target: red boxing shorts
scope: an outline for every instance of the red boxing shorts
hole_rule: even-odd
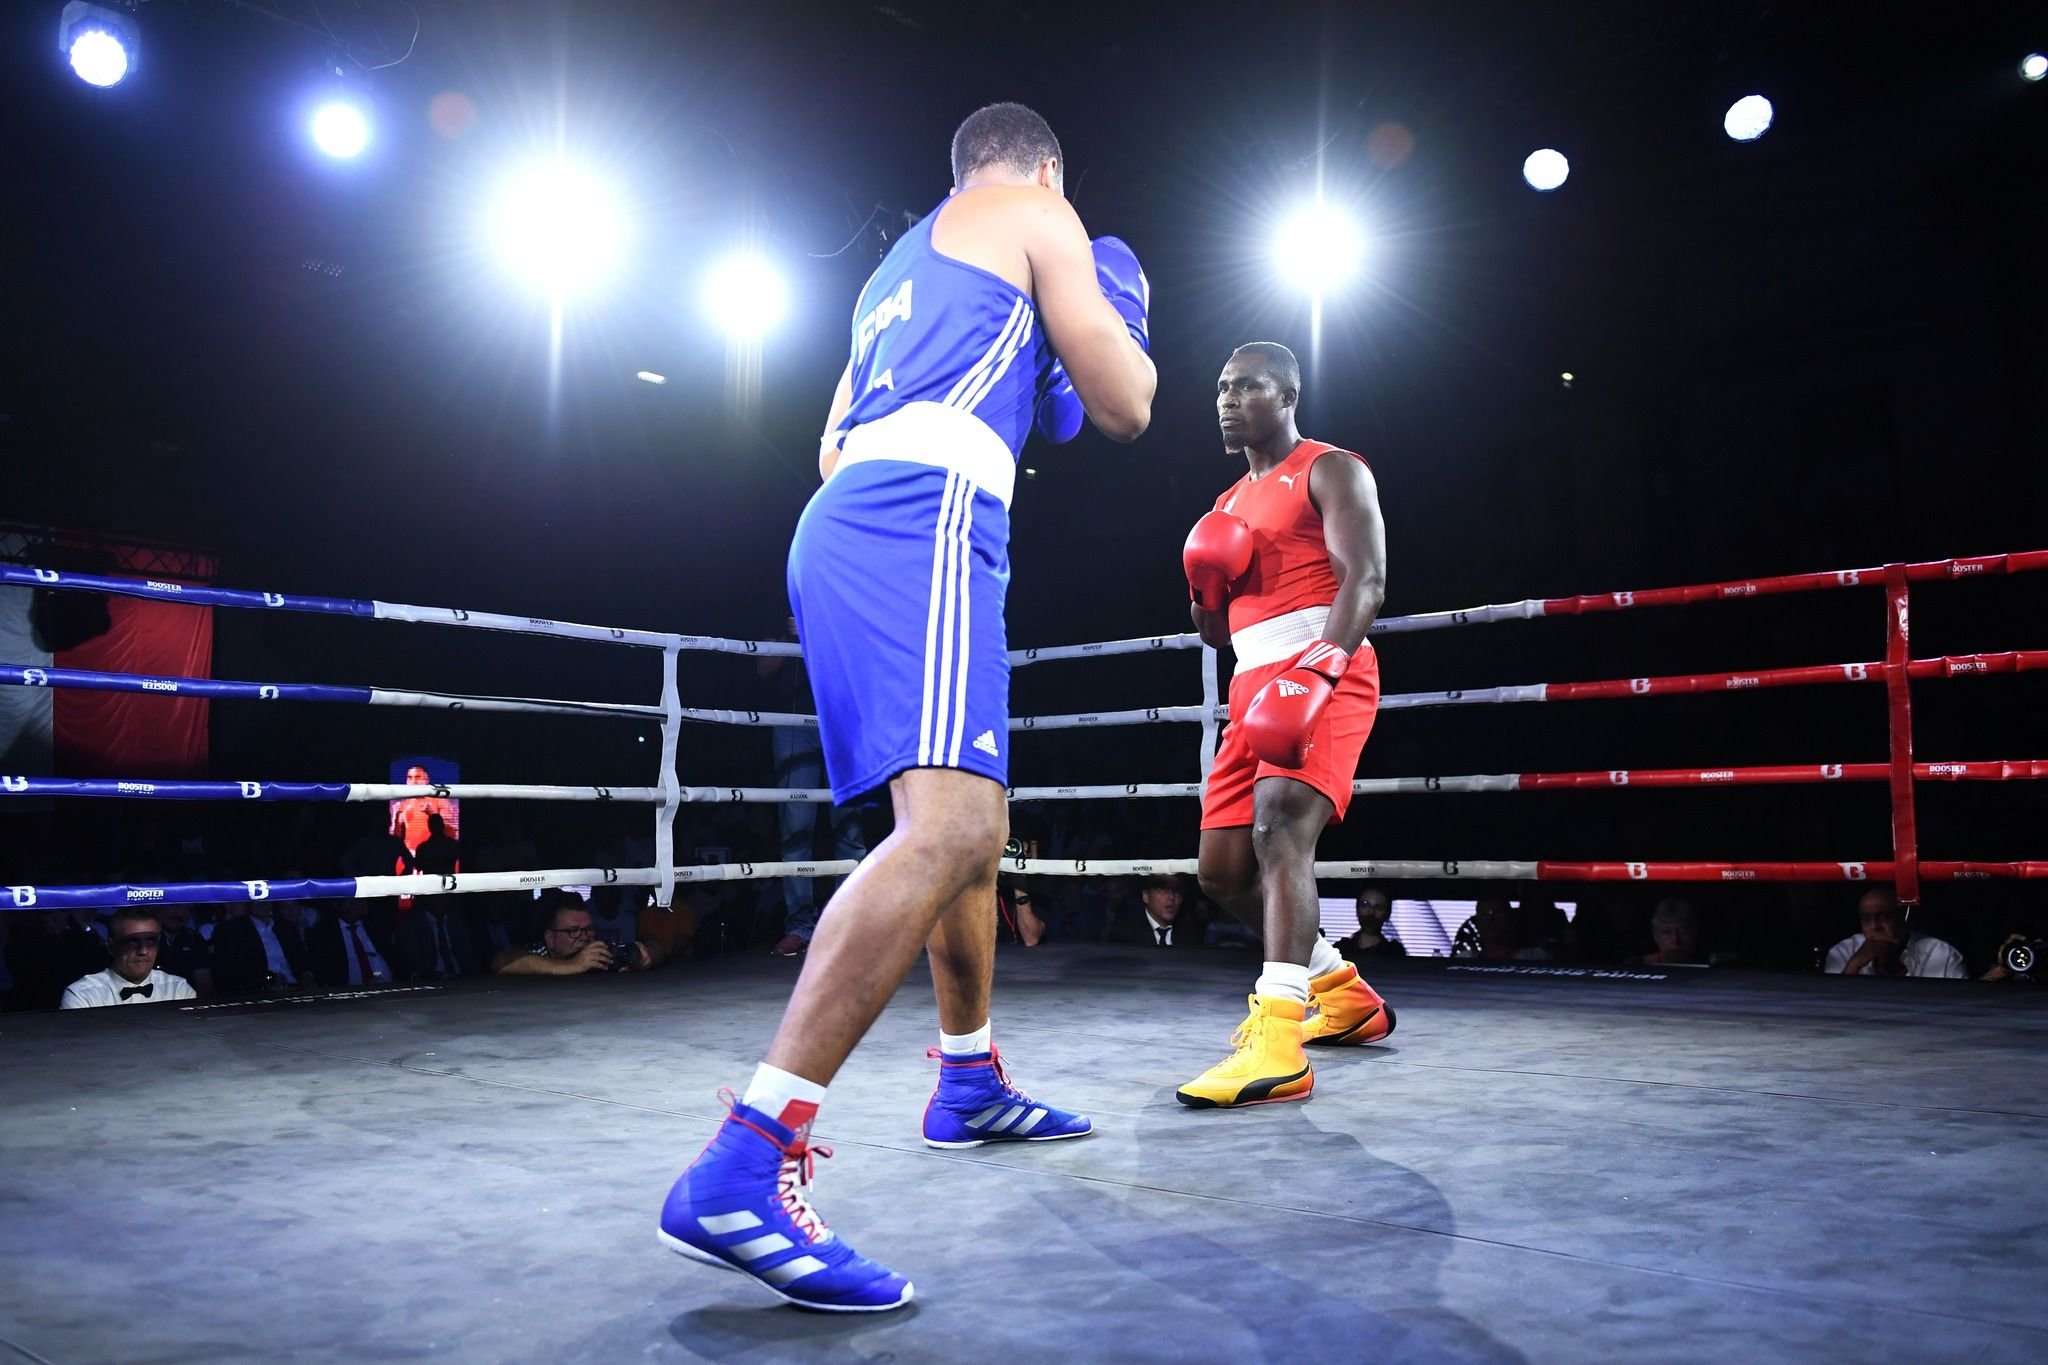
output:
[[[1228,701],[1229,724],[1222,735],[1204,793],[1201,829],[1247,826],[1253,823],[1255,783],[1269,777],[1291,778],[1309,785],[1333,802],[1332,824],[1341,821],[1348,807],[1360,755],[1374,724],[1381,692],[1376,651],[1366,648],[1355,657],[1317,723],[1305,765],[1299,769],[1283,768],[1260,760],[1245,741],[1239,721],[1263,686],[1293,666],[1292,658],[1236,673],[1231,680]]]

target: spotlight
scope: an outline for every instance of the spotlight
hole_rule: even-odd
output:
[[[1546,148],[1533,152],[1526,158],[1522,170],[1525,181],[1533,188],[1542,193],[1558,189],[1569,176],[1569,162],[1562,154],[1552,149]]]
[[[1750,95],[1737,100],[1729,109],[1724,118],[1724,130],[1731,139],[1743,142],[1755,141],[1772,125],[1773,109],[1769,101],[1761,95]]]
[[[2039,82],[2048,77],[2048,55],[2033,53],[2025,57],[2020,64],[2020,72],[2023,78],[2031,82]]]
[[[88,84],[105,89],[122,81],[134,66],[139,47],[139,33],[128,15],[82,0],[69,0],[60,15],[59,50],[65,53],[74,72]]]
[[[757,339],[773,329],[787,311],[787,285],[772,264],[757,253],[739,250],[716,262],[707,278],[705,305],[714,323],[730,338]]]
[[[495,203],[495,240],[502,259],[513,272],[536,287],[557,296],[592,288],[615,268],[623,251],[625,228],[618,201],[607,186],[587,174],[558,162],[528,168],[509,182]]]
[[[643,382],[657,386],[666,385],[667,377],[662,374],[646,370],[636,372],[636,378]]]
[[[335,101],[322,105],[313,115],[310,126],[311,135],[317,147],[328,156],[343,160],[352,159],[363,151],[369,139],[369,126],[365,115],[356,105],[343,101]]]
[[[1357,224],[1349,216],[1318,198],[1283,222],[1274,246],[1275,263],[1281,275],[1297,288],[1316,295],[1349,280],[1357,271],[1365,251],[1365,240]]]

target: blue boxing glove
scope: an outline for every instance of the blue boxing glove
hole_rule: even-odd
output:
[[[1056,360],[1048,377],[1047,387],[1036,408],[1036,426],[1040,433],[1054,444],[1063,444],[1072,440],[1078,433],[1085,417],[1084,408],[1062,364]]]
[[[1149,283],[1135,255],[1126,243],[1113,235],[1093,239],[1091,245],[1096,265],[1099,288],[1123,320],[1134,340],[1149,353],[1148,317],[1149,311]]]

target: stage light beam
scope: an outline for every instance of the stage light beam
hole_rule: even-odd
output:
[[[1570,169],[1568,159],[1554,149],[1545,148],[1533,152],[1526,158],[1522,168],[1525,181],[1538,192],[1551,192],[1563,185],[1568,177]]]
[[[769,260],[755,251],[733,251],[714,264],[706,278],[703,301],[710,319],[727,337],[740,340],[756,340],[773,330],[787,313],[788,287],[782,275]]]
[[[1366,251],[1366,240],[1356,220],[1319,198],[1298,210],[1282,223],[1274,243],[1274,263],[1280,275],[1296,288],[1317,297],[1348,282],[1358,273]]]
[[[1730,106],[1724,118],[1724,130],[1731,139],[1741,142],[1751,142],[1761,137],[1772,125],[1774,111],[1769,99],[1755,94],[1743,97]]]
[[[493,206],[492,232],[501,259],[514,275],[557,299],[594,288],[616,269],[623,255],[626,232],[621,203],[609,187],[591,175],[563,163],[548,163],[526,169],[509,181]]]
[[[354,159],[365,149],[369,140],[369,123],[361,109],[345,101],[333,101],[321,106],[312,117],[310,130],[314,143],[325,155],[340,160]]]
[[[59,46],[77,77],[98,88],[109,88],[120,83],[133,69],[140,44],[138,31],[127,16],[110,9],[80,0],[69,0],[60,15]]]

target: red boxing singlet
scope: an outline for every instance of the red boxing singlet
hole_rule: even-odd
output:
[[[1330,606],[1335,600],[1340,586],[1323,533],[1323,519],[1310,497],[1309,471],[1318,457],[1333,450],[1363,461],[1362,455],[1306,438],[1281,463],[1254,481],[1249,472],[1216,500],[1215,507],[1242,519],[1251,530],[1255,547],[1251,570],[1228,604],[1228,625],[1233,634],[1257,623],[1314,606]]]

